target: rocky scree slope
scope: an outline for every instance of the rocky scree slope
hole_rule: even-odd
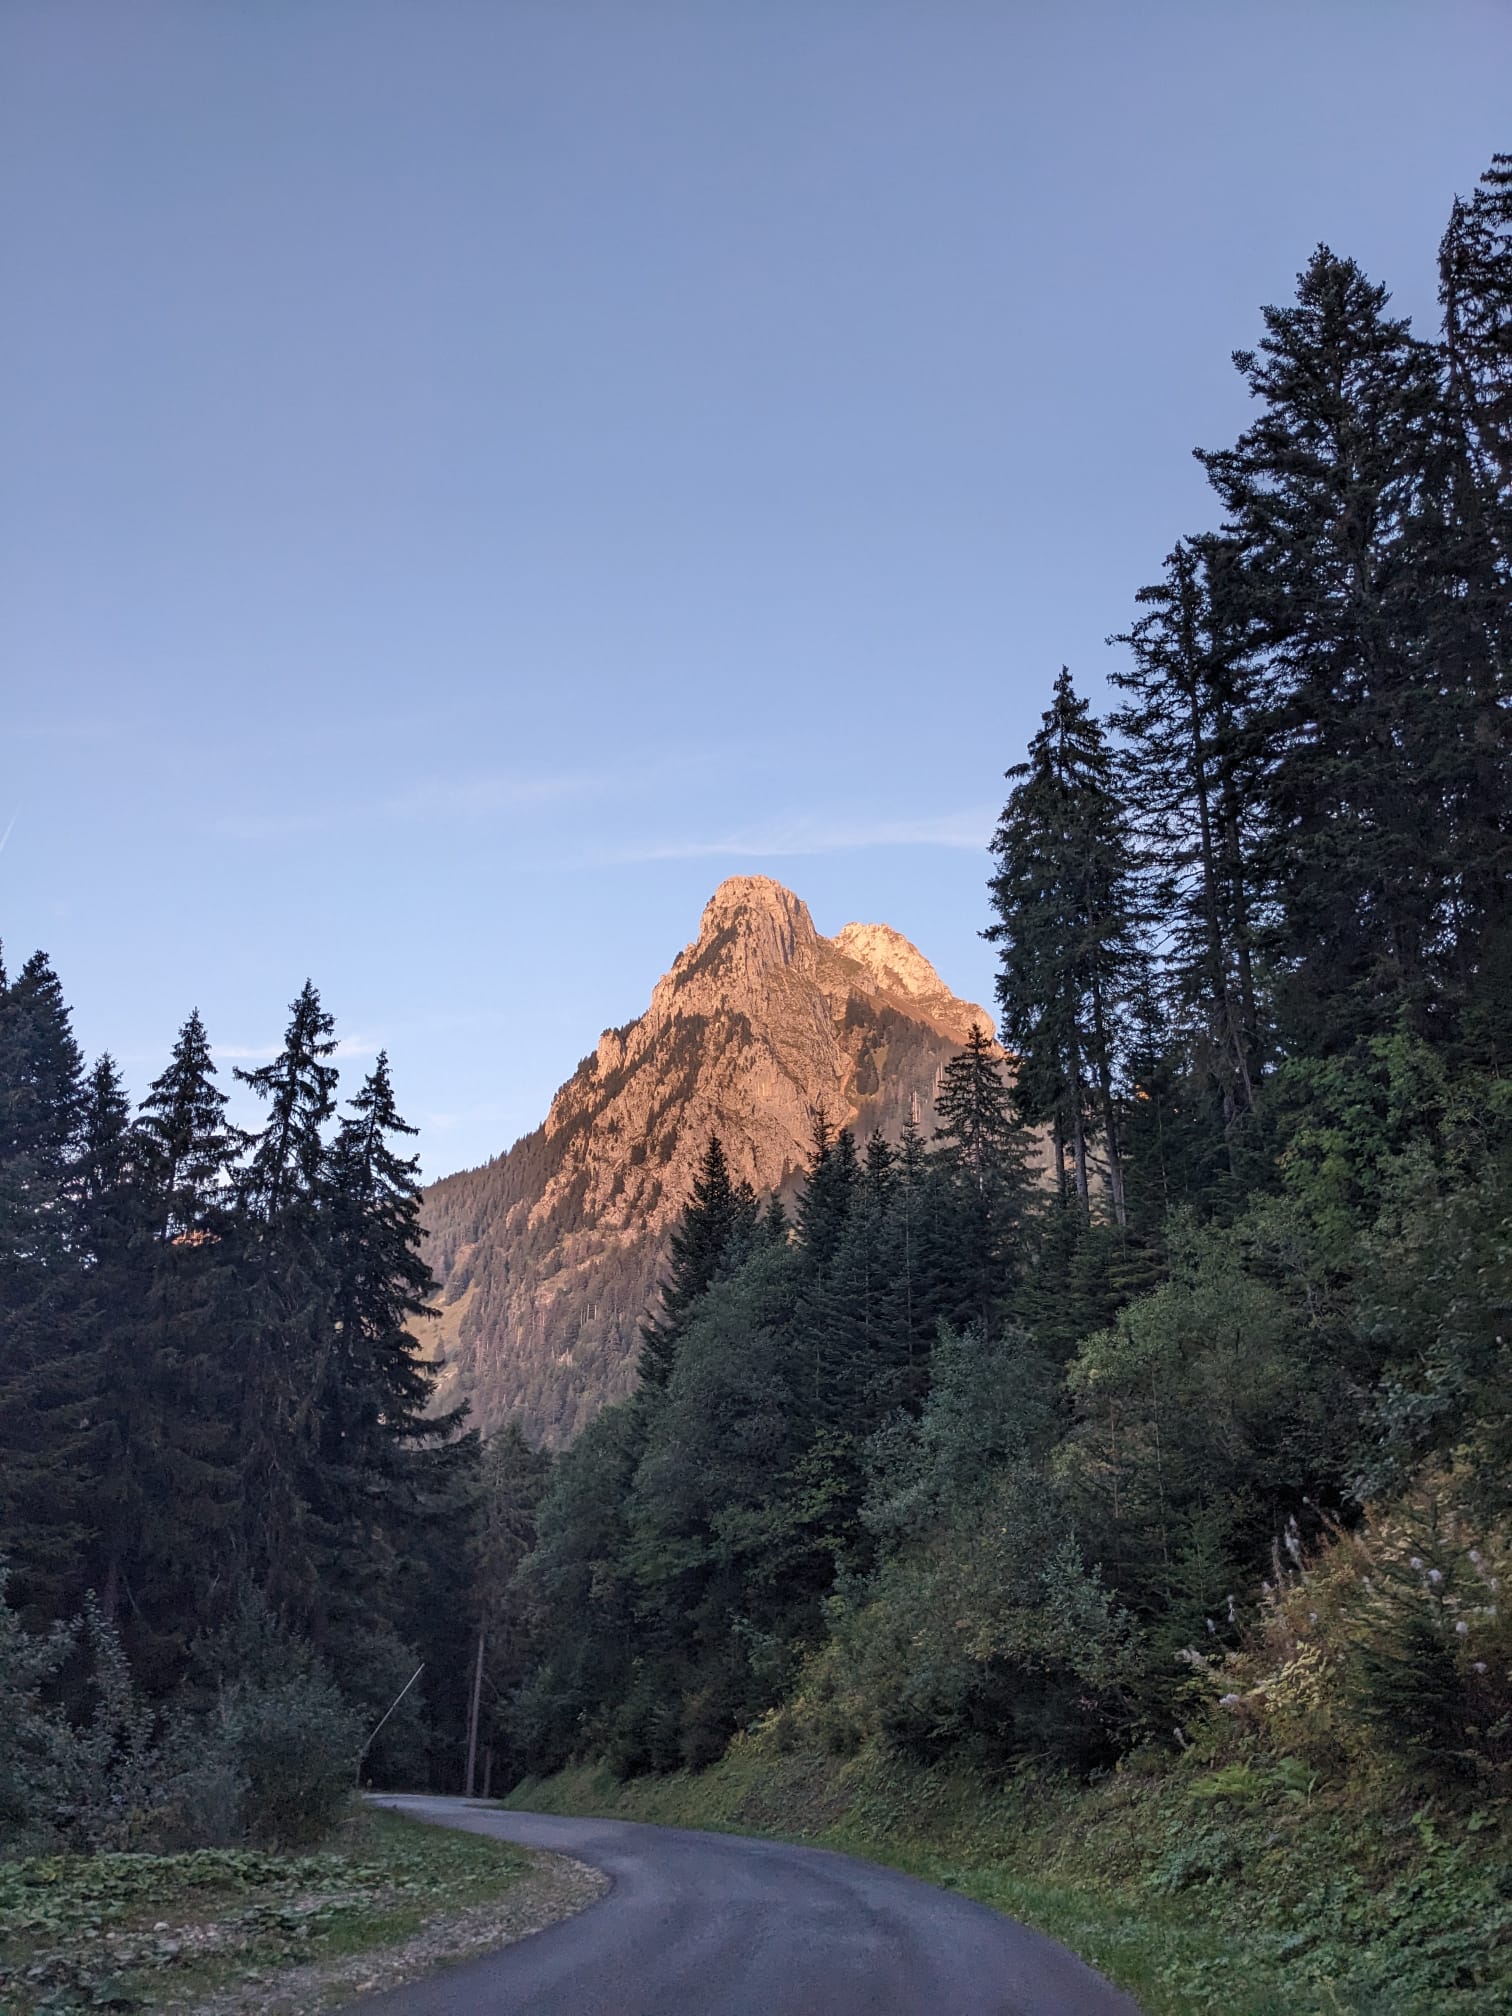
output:
[[[656,986],[647,1012],[626,1027],[608,1030],[555,1097],[545,1124],[483,1167],[438,1181],[424,1195],[428,1256],[438,1278],[440,1315],[422,1334],[443,1368],[438,1406],[467,1396],[485,1433],[513,1413],[532,1438],[562,1444],[606,1401],[633,1387],[638,1325],[655,1292],[670,1229],[685,1201],[710,1131],[720,1134],[733,1175],[764,1195],[792,1186],[807,1157],[814,1107],[864,1136],[876,1125],[895,1140],[914,1102],[927,1134],[939,1069],[976,1023],[993,1028],[988,1011],[954,997],[919,950],[885,925],[849,924],[833,940],[819,936],[803,901],[768,877],[737,877],[722,883],[705,909],[698,934]]]

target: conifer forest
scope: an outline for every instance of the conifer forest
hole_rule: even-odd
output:
[[[417,1667],[425,1671],[360,1760],[369,1782],[461,1789],[474,1675],[481,1674],[475,1752],[494,1789],[600,1760],[622,1780],[706,1768],[753,1739],[989,1775],[1049,1774],[1074,1784],[1195,1748],[1220,1772],[1288,1758],[1312,1787],[1378,1782],[1454,1813],[1512,1797],[1512,1155],[1512,156],[1497,156],[1441,240],[1438,328],[1414,330],[1354,261],[1323,246],[1233,359],[1252,400],[1238,440],[1200,449],[1212,518],[1151,563],[1108,656],[1114,703],[1101,719],[1077,685],[1105,668],[1045,668],[1043,725],[1011,765],[983,882],[1000,1017],[948,1065],[934,1112],[893,1139],[856,1139],[820,1110],[797,1199],[760,1198],[733,1181],[712,1137],[640,1341],[639,1384],[555,1455],[433,1409],[417,1167],[385,1059],[338,1111],[332,1021],[307,983],[276,1059],[241,1073],[262,1123],[237,1129],[197,1013],[144,1093],[79,1054],[61,981],[40,952],[12,969],[0,999],[0,1835],[82,1848],[300,1834],[357,1775],[360,1748]],[[992,736],[991,691],[950,695],[938,731]]]

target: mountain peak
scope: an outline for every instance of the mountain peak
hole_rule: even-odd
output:
[[[851,922],[830,942],[838,952],[860,965],[881,991],[917,1001],[933,1001],[950,997],[950,992],[929,960],[908,939],[888,925]]]
[[[725,933],[737,933],[751,940],[758,957],[764,954],[776,964],[791,965],[800,947],[811,947],[818,939],[807,905],[793,892],[768,876],[732,876],[721,883],[707,903],[701,917],[698,939],[690,950],[697,952]]]
[[[633,1384],[637,1326],[654,1293],[668,1241],[712,1132],[720,1134],[732,1173],[762,1195],[791,1186],[808,1155],[814,1111],[822,1108],[832,1123],[896,1137],[911,1114],[927,1116],[942,1067],[987,1013],[955,997],[917,947],[888,925],[850,923],[833,940],[819,936],[804,901],[772,877],[736,875],[719,884],[703,911],[698,934],[657,983],[645,1014],[605,1034],[553,1100],[544,1125],[486,1168],[445,1179],[426,1194],[429,1253],[441,1284],[441,1319],[429,1333],[443,1365],[442,1399],[470,1398],[485,1430],[513,1411],[553,1442],[569,1438],[599,1404]]]

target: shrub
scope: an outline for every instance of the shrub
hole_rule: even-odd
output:
[[[1512,1539],[1500,1528],[1472,1522],[1463,1507],[1463,1480],[1451,1473],[1426,1481],[1408,1499],[1370,1514],[1356,1532],[1338,1531],[1313,1559],[1304,1558],[1293,1531],[1287,1537],[1295,1568],[1278,1563],[1260,1612],[1236,1654],[1201,1668],[1236,1726],[1319,1769],[1337,1773],[1386,1761],[1406,1777],[1447,1787],[1459,1782],[1503,1789],[1512,1777],[1512,1629],[1500,1594],[1512,1569]]]
[[[355,1718],[328,1677],[315,1668],[262,1684],[233,1684],[224,1693],[213,1720],[222,1746],[222,1770],[228,1762],[245,1784],[241,1805],[244,1832],[257,1846],[303,1847],[322,1838],[337,1823],[352,1792],[360,1734]],[[206,1778],[203,1790],[210,1794],[214,1778]]]
[[[0,1565],[0,1847],[12,1854],[50,1845],[54,1837],[53,1821],[60,1800],[69,1733],[60,1717],[42,1707],[41,1689],[68,1657],[77,1632],[61,1626],[46,1640],[30,1636],[5,1601],[5,1570]]]

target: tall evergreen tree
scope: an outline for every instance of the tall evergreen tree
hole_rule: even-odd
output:
[[[1125,1210],[1119,1106],[1115,1088],[1118,1009],[1137,964],[1128,834],[1113,758],[1102,729],[1062,668],[1040,730],[1031,741],[1027,761],[1006,773],[1016,781],[991,845],[997,868],[989,883],[997,922],[983,934],[1001,947],[997,986],[1004,1043],[1015,1059],[1015,1098],[1024,1121],[1051,1125],[1059,1186],[1067,1188],[1066,1156],[1082,1214],[1091,1214],[1093,1144],[1100,1139],[1112,1213],[1121,1224]]]
[[[78,1593],[82,1548],[88,1536],[88,1475],[97,1440],[95,1409],[100,1368],[87,1330],[78,1245],[78,1168],[86,1103],[81,1058],[57,976],[43,954],[37,952],[0,994],[0,1549],[14,1569],[13,1598],[27,1613],[44,1616],[61,1615]]]
[[[1512,156],[1497,155],[1469,203],[1456,202],[1439,255],[1446,393],[1419,524],[1417,569],[1428,608],[1428,653],[1439,685],[1441,734],[1453,722],[1458,736],[1442,735],[1451,760],[1444,776],[1444,815],[1460,870],[1454,903],[1451,979],[1462,1045],[1475,1060],[1503,1070],[1512,1056]]]
[[[1320,247],[1299,280],[1295,305],[1265,310],[1266,334],[1258,348],[1234,359],[1263,411],[1233,448],[1199,453],[1243,556],[1242,583],[1255,638],[1267,655],[1274,688],[1266,726],[1275,752],[1266,785],[1269,876],[1278,912],[1272,943],[1283,975],[1289,1038],[1328,1044],[1391,1027],[1404,1009],[1421,1028],[1433,1014],[1456,867],[1446,856],[1434,773],[1445,753],[1436,676],[1427,658],[1422,603],[1410,566],[1413,531],[1440,390],[1436,353],[1386,312],[1388,296],[1353,264]]]
[[[291,1623],[308,1624],[319,1611],[318,1535],[310,1529],[310,1468],[318,1459],[321,1403],[328,1393],[334,1279],[330,1247],[325,1127],[334,1110],[337,1069],[328,1061],[335,1048],[334,1024],[309,980],[292,1005],[283,1049],[268,1065],[234,1074],[269,1105],[264,1127],[251,1136],[249,1157],[239,1173],[238,1194],[247,1232],[244,1241],[245,1307],[236,1345],[242,1460],[240,1537],[244,1572],[265,1589],[276,1611]]]
[[[150,1421],[149,1381],[144,1378],[144,1334],[150,1275],[147,1194],[141,1180],[129,1101],[113,1061],[107,1054],[92,1068],[86,1087],[77,1183],[82,1332],[97,1366],[94,1412],[96,1435],[91,1464],[90,1509],[94,1540],[89,1550],[89,1578],[107,1615],[114,1618],[122,1601],[123,1563],[137,1519],[136,1458],[139,1445],[163,1425]],[[189,1396],[174,1396],[180,1407]]]
[[[943,1312],[955,1328],[973,1324],[984,1338],[993,1335],[1027,1258],[1026,1241],[1034,1200],[1028,1165],[1031,1143],[1016,1115],[995,1047],[983,1027],[973,1024],[964,1047],[945,1066],[936,1100],[935,1163],[942,1182],[952,1306]]]
[[[1229,585],[1237,563],[1233,549],[1220,540],[1180,541],[1166,560],[1164,577],[1136,597],[1146,611],[1118,641],[1129,646],[1132,663],[1110,676],[1131,697],[1110,721],[1124,741],[1121,783],[1140,840],[1151,908],[1159,920],[1174,1000],[1192,1032],[1197,1064],[1218,1088],[1227,1127],[1252,1110],[1264,1056],[1255,967],[1255,915],[1258,893],[1253,857],[1263,757],[1257,729],[1259,680]]]
[[[658,1312],[642,1323],[639,1368],[642,1385],[653,1390],[665,1388],[671,1376],[679,1338],[695,1305],[733,1256],[735,1247],[753,1233],[757,1215],[756,1201],[748,1185],[732,1183],[720,1137],[711,1132],[688,1202],[670,1237],[671,1265],[660,1290]]]
[[[230,1202],[230,1169],[238,1138],[225,1119],[226,1096],[214,1083],[216,1071],[203,1022],[196,1008],[178,1033],[169,1066],[153,1083],[141,1106],[137,1126],[146,1175],[159,1201],[159,1236],[168,1239],[202,1231]]]
[[[416,1132],[397,1113],[387,1055],[381,1052],[336,1132],[326,1163],[323,1244],[329,1276],[315,1443],[305,1490],[319,1554],[319,1614],[316,1623],[321,1639],[352,1673],[372,1664],[382,1635],[397,1632],[400,1610],[395,1571],[415,1516],[420,1476],[412,1457],[418,1443],[453,1431],[466,1407],[434,1420],[426,1413],[438,1374],[425,1357],[415,1326],[430,1313],[431,1271],[422,1254],[417,1159],[397,1152],[393,1140]]]
[[[1469,201],[1456,200],[1440,251],[1440,290],[1448,368],[1449,404],[1470,457],[1478,487],[1490,507],[1490,530],[1502,569],[1512,568],[1512,154],[1496,154]]]
[[[114,1367],[110,1512],[101,1525],[107,1543],[97,1583],[105,1609],[118,1618],[139,1679],[153,1693],[167,1692],[181,1681],[189,1645],[198,1633],[219,1626],[233,1597],[226,1573],[227,1544],[238,1498],[239,1378],[235,1347],[246,1342],[247,1288],[243,1227],[235,1212],[234,1157],[240,1136],[228,1125],[203,1024],[194,1011],[179,1032],[169,1066],[152,1084],[139,1110],[131,1144],[138,1203],[141,1284],[130,1324],[113,1325],[108,1362]]]

